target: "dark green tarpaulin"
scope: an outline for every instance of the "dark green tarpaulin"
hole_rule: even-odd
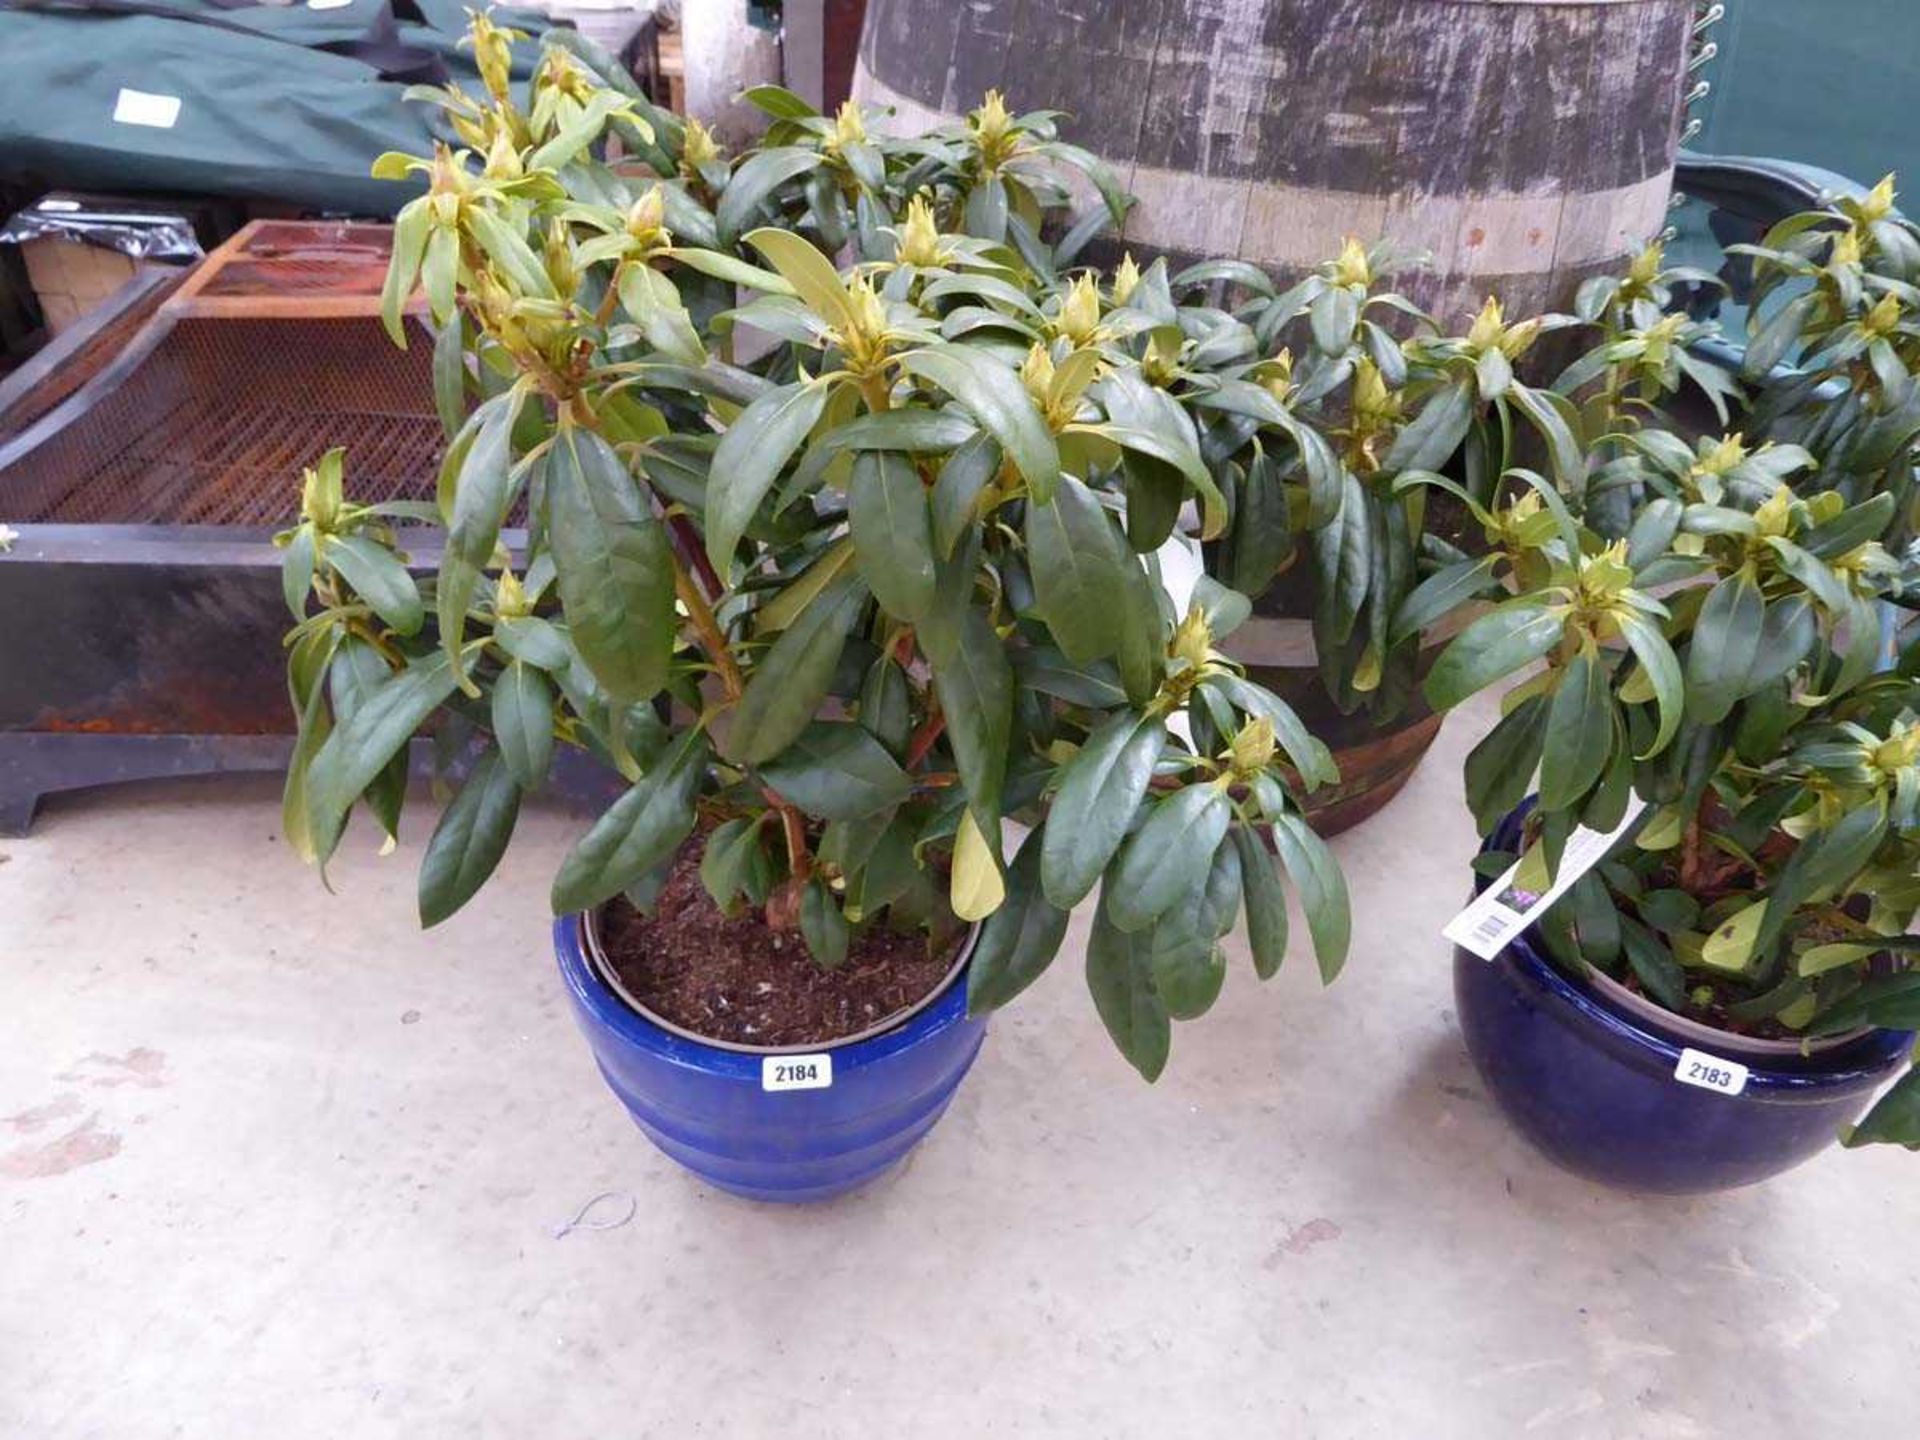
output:
[[[411,193],[408,186],[370,179],[368,167],[383,150],[430,151],[439,117],[433,106],[402,99],[408,82],[441,76],[478,91],[478,76],[458,42],[467,22],[463,8],[446,0],[418,0],[397,14],[387,0],[228,6],[197,0],[92,0],[88,4],[24,5],[15,0],[0,10],[0,178],[29,186],[206,194],[280,201],[312,210],[367,215],[390,215]],[[517,12],[495,17],[529,31],[545,28],[544,17]],[[531,66],[533,46],[525,46],[522,67]]]

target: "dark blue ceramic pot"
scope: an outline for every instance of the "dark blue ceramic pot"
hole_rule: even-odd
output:
[[[1811,1056],[1761,1057],[1731,1049],[1723,1052],[1749,1069],[1744,1091],[1732,1096],[1680,1083],[1674,1074],[1688,1040],[1558,969],[1527,930],[1492,963],[1456,949],[1454,994],[1466,1045],[1492,1095],[1511,1121],[1549,1158],[1584,1177],[1626,1189],[1670,1193],[1712,1192],[1757,1182],[1795,1166],[1831,1144],[1842,1127],[1859,1119],[1875,1092],[1903,1066],[1915,1040],[1910,1032],[1878,1031]],[[1516,851],[1525,805],[1496,829],[1486,848]]]
[[[964,968],[957,971],[931,1003],[883,1033],[810,1051],[818,1060],[723,1048],[670,1031],[639,1013],[609,987],[586,952],[580,915],[556,920],[553,941],[574,1014],[610,1087],[656,1146],[704,1180],[726,1191],[756,1200],[796,1203],[828,1199],[871,1181],[904,1156],[940,1118],[983,1043],[986,1021],[966,1016]],[[791,1079],[782,1066],[811,1088],[775,1088]]]

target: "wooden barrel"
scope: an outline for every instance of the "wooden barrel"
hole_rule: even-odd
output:
[[[1069,111],[1064,136],[1102,155],[1139,200],[1123,237],[1134,249],[1185,258],[1238,255],[1290,279],[1333,255],[1348,234],[1431,253],[1433,269],[1405,280],[1409,293],[1447,320],[1463,319],[1493,292],[1516,314],[1568,306],[1581,279],[1618,268],[1631,247],[1664,227],[1694,0],[1113,0],[1075,7],[1008,0],[870,0],[854,94],[867,103],[893,106],[903,131],[952,120],[997,86],[1015,110],[1045,107]]]
[[[1327,838],[1356,826],[1385,807],[1408,781],[1437,738],[1444,717],[1426,706],[1417,686],[1402,710],[1384,718],[1367,708],[1341,712],[1322,683],[1310,617],[1313,605],[1313,578],[1306,564],[1295,564],[1255,603],[1254,615],[1220,643],[1224,651],[1245,666],[1249,677],[1288,702],[1314,734],[1329,746],[1340,773],[1340,781],[1302,796],[1304,812],[1316,831]],[[1442,649],[1470,616],[1464,613],[1424,635],[1417,673],[1423,677]]]

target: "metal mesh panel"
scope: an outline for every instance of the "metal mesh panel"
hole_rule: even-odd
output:
[[[431,497],[442,437],[431,399],[430,338],[416,325],[406,352],[391,345],[376,319],[272,320],[183,318],[114,390],[0,474],[0,511],[12,520],[63,523],[274,525],[298,513],[298,473],[334,444],[347,446],[348,492],[358,502]]]

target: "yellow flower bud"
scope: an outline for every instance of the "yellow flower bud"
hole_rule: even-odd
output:
[[[630,207],[626,217],[625,227],[629,236],[647,246],[665,245],[671,238],[664,229],[664,197],[659,186],[655,185],[648,188]]]
[[[1862,322],[1864,329],[1873,335],[1883,337],[1893,333],[1899,324],[1902,314],[1902,305],[1897,295],[1890,291],[1874,305]]]
[[[1391,418],[1398,412],[1398,407],[1377,366],[1368,358],[1362,358],[1356,363],[1352,405],[1355,416],[1367,420],[1377,420]]]
[[[899,230],[896,259],[899,264],[925,268],[938,266],[943,259],[938,228],[930,206],[923,194],[915,194],[909,201],[905,218]]]
[[[1056,370],[1045,346],[1035,342],[1031,347],[1020,368],[1020,377],[1027,390],[1037,403],[1044,406]]]
[[[1628,281],[1635,287],[1643,289],[1652,284],[1660,272],[1664,261],[1663,245],[1656,241],[1642,250],[1635,256],[1628,269]]]
[[[1250,776],[1264,770],[1272,761],[1276,752],[1276,742],[1273,722],[1267,715],[1261,715],[1248,720],[1241,728],[1232,742],[1230,754],[1232,768],[1239,775]]]
[[[329,533],[337,523],[343,498],[343,452],[336,449],[325,454],[316,466],[305,469],[302,474],[302,515],[322,534]]]
[[[1834,267],[1846,265],[1858,265],[1862,257],[1862,249],[1859,236],[1856,230],[1848,229],[1837,234],[1832,247],[1830,265]]]
[[[1694,468],[1696,472],[1724,476],[1747,459],[1748,452],[1742,432],[1734,432],[1721,439],[1703,454]]]
[[[1340,254],[1332,264],[1330,277],[1336,284],[1370,286],[1373,277],[1370,262],[1365,248],[1357,238],[1348,236]]]
[[[531,612],[524,589],[510,568],[503,568],[496,582],[494,611],[497,618],[512,618],[523,617]]]
[[[1083,272],[1073,283],[1063,301],[1054,326],[1055,331],[1066,338],[1077,348],[1086,344],[1095,336],[1100,316],[1100,299],[1091,275]]]
[[[524,172],[521,155],[504,127],[495,132],[487,151],[484,173],[487,179],[504,181],[519,178]]]
[[[1137,287],[1141,278],[1139,270],[1130,251],[1124,253],[1121,261],[1114,274],[1111,291],[1113,305],[1125,306]]]
[[[836,115],[833,145],[837,148],[852,144],[865,143],[868,138],[861,109],[855,101],[847,100],[841,104]]]
[[[1185,663],[1189,668],[1197,669],[1206,663],[1212,653],[1212,635],[1209,623],[1203,610],[1197,604],[1191,608],[1174,633],[1169,649],[1170,656]]]
[[[695,169],[719,159],[723,153],[722,148],[707,128],[697,119],[690,117],[686,119],[682,147],[682,164],[690,169]]]
[[[1761,537],[1783,537],[1790,533],[1792,494],[1784,484],[1754,511],[1754,519]]]
[[[1872,222],[1883,219],[1892,212],[1896,196],[1894,174],[1888,173],[1859,205],[1860,212],[1865,221]]]
[[[969,123],[976,133],[983,146],[990,146],[1004,140],[1010,129],[1012,120],[1000,91],[996,89],[989,89],[985,94],[982,105],[970,114]]]
[[[1293,386],[1292,378],[1293,360],[1290,347],[1283,347],[1279,352],[1258,367],[1257,374],[1260,381],[1274,398],[1283,402],[1288,398]]]
[[[1489,296],[1473,322],[1467,337],[1468,344],[1476,351],[1484,351],[1499,345],[1505,330],[1502,306],[1496,297]]]

